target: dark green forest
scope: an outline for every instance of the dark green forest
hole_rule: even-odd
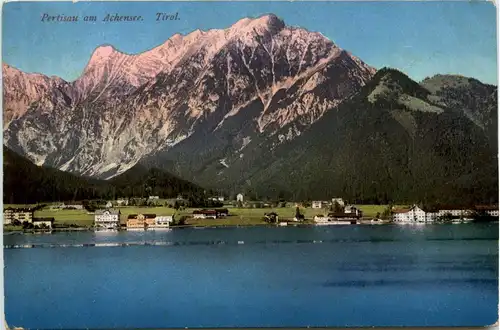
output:
[[[70,201],[100,199],[110,200],[120,197],[146,197],[153,195],[163,198],[174,198],[181,194],[191,199],[200,200],[204,193],[210,193],[199,186],[178,178],[164,171],[156,169],[149,169],[139,166],[134,167],[128,171],[108,181],[82,177],[48,167],[40,167],[4,146],[3,150],[4,172],[4,181],[3,185],[4,193],[4,203],[13,204],[26,204],[56,201]]]

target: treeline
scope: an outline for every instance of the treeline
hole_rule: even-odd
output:
[[[164,171],[137,166],[109,181],[99,180],[82,177],[51,168],[38,166],[4,146],[4,203],[13,204],[27,204],[43,202],[81,200],[108,200],[123,197],[147,197],[153,195],[162,198],[175,198],[180,194],[191,197],[193,201],[203,200],[203,196],[213,192],[209,190],[205,191],[203,188]]]

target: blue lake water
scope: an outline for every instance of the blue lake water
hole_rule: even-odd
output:
[[[192,327],[393,326],[479,326],[494,324],[498,315],[498,224],[462,224],[456,225],[398,226],[334,226],[314,227],[178,229],[167,232],[131,232],[109,233],[76,232],[45,235],[4,234],[4,246],[38,244],[39,248],[4,249],[5,271],[5,311],[8,324],[31,328]],[[62,244],[107,243],[141,243],[169,242],[170,246],[85,247],[56,247]]]

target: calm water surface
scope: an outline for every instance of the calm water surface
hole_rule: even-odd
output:
[[[55,244],[170,242],[172,246],[84,247],[45,247],[25,249],[4,249],[5,267],[5,311],[8,324],[33,328],[190,327],[342,326],[478,326],[492,324],[498,319],[498,224],[463,224],[459,225],[396,226],[340,226],[318,227],[179,229],[167,232],[137,232],[105,233],[77,232],[46,235],[4,234],[4,245],[37,244],[41,246]]]

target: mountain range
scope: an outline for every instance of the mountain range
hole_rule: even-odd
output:
[[[81,76],[73,82],[40,74],[26,73],[3,63],[4,95],[4,143],[15,152],[26,157],[38,165],[45,165],[86,177],[110,180],[139,164],[147,168],[159,168],[204,187],[222,189],[228,193],[243,192],[254,197],[325,198],[329,196],[343,196],[354,201],[374,202],[401,201],[486,202],[495,201],[498,195],[497,136],[497,88],[474,79],[453,75],[436,75],[417,83],[398,70],[383,68],[378,71],[319,33],[288,25],[272,14],[257,18],[244,18],[227,29],[202,31],[197,30],[187,35],[176,34],[160,46],[139,54],[126,54],[107,44],[95,50]]]

